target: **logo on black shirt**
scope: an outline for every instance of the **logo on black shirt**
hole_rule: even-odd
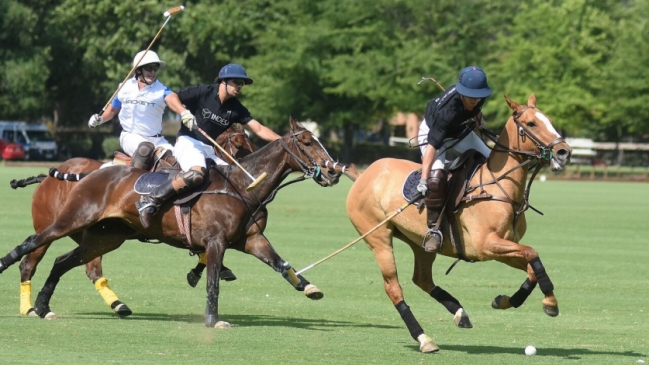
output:
[[[204,120],[210,120],[219,124],[223,126],[228,126],[229,123],[227,119],[225,119],[220,116],[213,113],[208,109],[203,109],[202,112],[202,116]],[[227,113],[230,114],[231,112]]]

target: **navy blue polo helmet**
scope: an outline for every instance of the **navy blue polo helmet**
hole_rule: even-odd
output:
[[[220,80],[235,79],[243,79],[246,85],[253,83],[253,80],[247,76],[245,68],[238,64],[230,63],[221,68],[217,78],[217,82],[220,82]]]
[[[470,66],[465,68],[461,71],[457,82],[455,86],[458,93],[465,96],[473,98],[485,98],[491,95],[492,92],[487,82],[487,77],[483,70],[475,66]]]

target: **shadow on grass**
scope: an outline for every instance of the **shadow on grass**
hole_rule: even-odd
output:
[[[611,351],[593,351],[588,349],[578,348],[551,348],[543,347],[537,351],[536,356],[558,357],[573,360],[579,360],[584,356],[608,355],[611,356],[621,356],[637,358],[644,358],[646,354],[630,351],[617,352]],[[469,345],[440,345],[441,351],[450,351],[463,352],[469,354],[481,355],[490,354],[505,354],[524,355],[524,350],[520,347],[477,346]]]
[[[398,329],[402,326],[379,325],[377,324],[342,321],[334,321],[326,319],[321,319],[290,317],[285,317],[266,315],[223,315],[220,319],[228,322],[237,327],[281,327],[307,329],[325,331],[332,330],[336,328],[366,328],[389,329]],[[195,314],[178,314],[145,313],[141,314],[134,314],[121,320],[130,321],[163,321],[180,322],[204,324],[204,316]],[[72,315],[65,316],[68,318],[89,319],[108,319],[118,317],[114,314],[103,312],[83,312]]]

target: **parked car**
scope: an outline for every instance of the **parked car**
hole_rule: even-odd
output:
[[[0,121],[0,138],[4,138],[22,145],[26,155],[25,159],[32,160],[55,160],[58,154],[58,148],[56,143],[48,128],[42,124],[31,124],[24,122],[12,121],[14,122]]]
[[[0,155],[2,159],[7,160],[24,160],[26,156],[25,150],[21,144],[13,142],[6,138],[0,138]]]

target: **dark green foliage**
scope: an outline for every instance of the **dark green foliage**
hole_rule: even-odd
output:
[[[245,89],[242,98],[256,118],[282,133],[289,114],[301,120],[309,118],[320,123],[323,130],[352,131],[391,117],[396,110],[422,114],[427,100],[442,91],[432,82],[416,85],[422,76],[434,77],[445,87],[453,84],[459,70],[469,64],[478,64],[487,72],[494,94],[485,106],[486,120],[496,129],[503,125],[509,112],[502,98],[503,93],[522,103],[534,91],[541,106],[562,130],[571,135],[614,140],[626,135],[640,135],[649,131],[649,72],[645,66],[649,53],[648,3],[644,1],[543,1],[516,2],[496,0],[450,1],[401,0],[321,1],[197,0],[185,3],[186,11],[173,16],[153,47],[169,65],[160,75],[160,79],[175,90],[188,85],[212,82],[221,66],[232,61],[244,64],[256,84]],[[56,125],[83,127],[88,117],[101,109],[130,69],[134,54],[149,44],[164,21],[163,11],[179,4],[170,1],[100,0],[30,1],[0,0],[3,10],[0,15],[0,119],[49,119]],[[351,135],[345,140],[351,148]]]

